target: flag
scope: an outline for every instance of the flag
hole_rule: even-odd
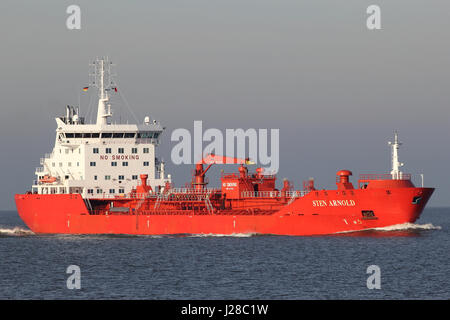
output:
[[[89,87],[85,87],[84,86],[83,91],[87,91]]]
[[[111,88],[114,89],[115,92],[119,91],[117,89],[117,87],[113,87],[115,88]]]

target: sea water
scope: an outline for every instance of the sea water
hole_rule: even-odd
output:
[[[250,234],[218,235],[136,236],[116,235],[36,235],[25,226],[15,211],[0,211],[0,299],[450,299],[450,208],[427,208],[417,223],[399,225],[360,232],[354,232],[323,236],[277,236]],[[378,266],[379,288],[370,289],[368,283],[374,275],[372,266]],[[77,276],[79,289],[68,284]],[[75,269],[79,271],[76,275],[72,273]]]

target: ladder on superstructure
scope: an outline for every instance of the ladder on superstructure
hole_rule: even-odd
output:
[[[140,199],[136,206],[135,211],[137,212],[140,208],[146,199],[148,197],[144,196],[141,200]]]
[[[162,194],[158,194],[154,207],[154,209],[158,209],[160,207],[161,201],[163,197],[163,195]]]
[[[207,209],[208,213],[212,214],[214,212],[214,208],[209,198],[211,194],[212,193],[208,193],[205,197],[205,205]]]

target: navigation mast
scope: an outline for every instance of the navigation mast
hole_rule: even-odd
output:
[[[396,130],[394,133],[394,142],[389,141],[388,143],[391,147],[392,168],[391,172],[392,178],[393,179],[401,179],[402,175],[402,172],[400,171],[400,167],[404,166],[404,163],[400,162],[399,159],[398,152],[399,148],[402,144],[398,139],[398,134]]]
[[[111,109],[111,105],[109,102],[109,98],[108,91],[116,88],[113,81],[113,76],[111,72],[111,67],[114,65],[110,61],[108,57],[102,57],[96,59],[91,65],[94,70],[90,75],[92,79],[91,85],[98,88],[98,94],[99,98],[96,124],[100,126],[108,125],[108,120],[112,115]]]

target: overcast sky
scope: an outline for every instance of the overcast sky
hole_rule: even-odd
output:
[[[390,151],[387,142],[397,129],[404,144],[400,152],[400,160],[405,163],[404,171],[415,174],[424,173],[426,186],[437,187],[429,206],[450,206],[449,152],[450,62],[450,1],[312,0],[219,0],[97,1],[15,1],[1,0],[0,5],[0,129],[1,165],[0,204],[4,210],[15,208],[13,195],[29,190],[41,157],[52,150],[56,125],[54,118],[63,114],[65,105],[77,105],[80,98],[82,113],[88,112],[89,94],[82,94],[80,89],[88,84],[88,65],[96,56],[107,55],[117,64],[117,84],[140,121],[147,115],[160,120],[167,128],[158,154],[166,160],[166,170],[179,187],[190,179],[191,167],[170,164],[170,133],[177,128],[193,129],[193,120],[203,120],[203,128],[280,128],[280,178],[288,177],[299,188],[303,179],[314,177],[319,188],[334,187],[336,170],[347,169],[354,171],[353,183],[360,173],[390,172]],[[366,9],[371,3],[381,6],[381,30],[369,31],[366,26]],[[68,30],[66,7],[75,3],[81,7],[81,30]],[[133,120],[123,103],[112,106],[121,119]],[[213,178],[221,169],[213,168],[211,172]]]

